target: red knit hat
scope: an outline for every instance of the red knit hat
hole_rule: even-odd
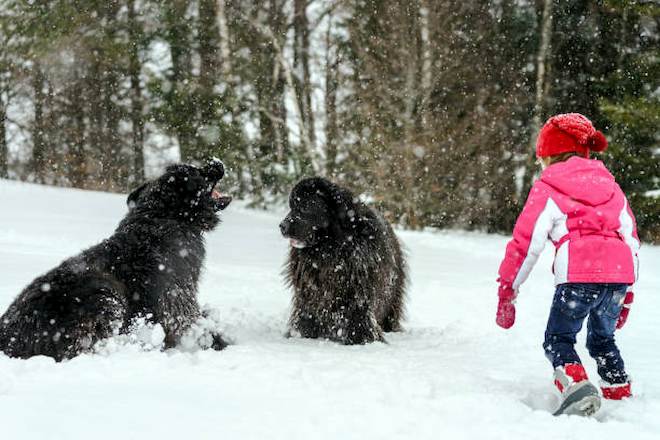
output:
[[[568,152],[575,152],[585,157],[588,156],[589,151],[600,152],[605,151],[607,147],[607,141],[603,133],[595,129],[591,121],[584,116],[578,113],[568,113],[554,116],[549,119],[542,128],[538,136],[536,147],[536,154],[539,158],[557,155]]]

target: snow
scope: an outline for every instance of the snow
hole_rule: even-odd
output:
[[[132,336],[110,340],[99,352],[59,363],[43,356],[25,361],[0,356],[0,439],[301,439],[553,439],[576,438],[621,439],[657,439],[660,435],[660,387],[657,318],[660,314],[660,247],[644,246],[641,252],[641,276],[629,321],[617,337],[634,384],[635,399],[625,402],[606,402],[595,418],[553,417],[549,413],[558,403],[551,381],[552,372],[540,346],[552,296],[551,249],[547,248],[519,296],[516,326],[507,332],[495,326],[496,272],[507,237],[461,232],[399,232],[408,251],[412,280],[405,333],[387,335],[388,343],[346,347],[322,341],[283,338],[290,297],[280,274],[289,243],[279,236],[278,224],[284,214],[255,211],[236,201],[223,213],[224,223],[208,237],[208,257],[200,294],[201,302],[216,308],[225,335],[235,343],[224,351],[155,350],[163,336],[160,327],[138,328]],[[4,311],[16,294],[36,276],[111,233],[126,210],[125,196],[0,181],[0,311]],[[588,358],[581,335],[579,351],[592,378],[597,378],[593,361]]]

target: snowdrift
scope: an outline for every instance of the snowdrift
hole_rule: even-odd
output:
[[[660,297],[660,248],[645,245],[641,253],[641,276],[629,322],[617,337],[633,381],[635,398],[627,402],[606,402],[595,418],[554,417],[549,413],[559,403],[551,382],[552,371],[540,348],[552,294],[550,245],[519,295],[517,326],[505,332],[494,325],[497,268],[507,237],[461,232],[399,232],[408,252],[411,280],[405,333],[387,335],[389,343],[347,347],[327,342],[283,338],[290,297],[280,275],[288,243],[279,236],[280,213],[258,212],[236,202],[225,211],[223,224],[208,237],[208,254],[200,301],[217,309],[226,336],[236,344],[222,352],[149,349],[155,338],[152,329],[142,328],[133,336],[109,341],[99,352],[58,364],[46,357],[17,360],[0,355],[0,437],[4,439],[261,439],[504,439],[619,438],[656,439],[660,436],[659,326]],[[27,283],[62,260],[109,235],[126,210],[124,196],[0,181],[0,308],[2,312]],[[583,334],[578,348],[592,378],[596,378],[595,366],[586,353]]]

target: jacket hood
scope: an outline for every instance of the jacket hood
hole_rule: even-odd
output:
[[[614,178],[601,161],[572,156],[569,160],[551,165],[543,171],[540,180],[554,188],[558,191],[575,200],[586,205],[595,206],[601,205],[611,200],[614,195],[616,184]]]

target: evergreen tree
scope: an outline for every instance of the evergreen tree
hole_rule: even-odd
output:
[[[626,194],[637,217],[639,231],[642,239],[660,241],[660,144],[660,96],[658,92],[660,85],[660,68],[659,49],[660,4],[618,0],[607,2],[618,17],[619,54],[615,59],[615,67],[605,81],[605,86],[610,93],[598,101],[599,109],[608,128],[607,132],[610,144],[606,157],[606,161]]]
[[[125,192],[148,176],[145,158],[153,159],[161,149],[178,148],[181,160],[196,163],[213,154],[225,160],[232,192],[262,206],[283,201],[297,178],[321,173],[349,186],[382,209],[391,220],[407,227],[456,227],[508,233],[534,176],[538,173],[533,148],[536,129],[551,113],[583,112],[607,133],[612,147],[604,157],[632,201],[644,238],[658,239],[658,76],[658,3],[639,0],[500,0],[496,1],[368,0],[172,0],[165,2],[146,0],[45,0],[30,2],[2,0],[0,8],[0,175],[54,184]],[[18,153],[9,160],[10,148]]]

